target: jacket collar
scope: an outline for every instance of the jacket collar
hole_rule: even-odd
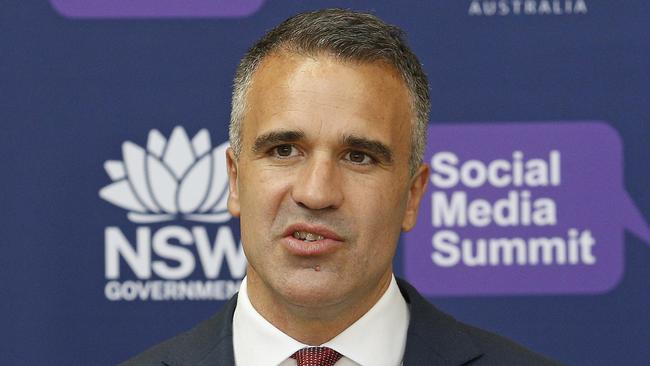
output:
[[[438,310],[418,293],[419,292],[404,280],[398,279],[398,285],[406,301],[409,305],[411,315],[407,337],[407,341],[403,365],[407,366],[418,365],[448,365],[452,366],[462,365],[481,356],[482,353],[468,334],[464,332],[457,321],[450,316]]]
[[[166,366],[230,366],[234,365],[234,358],[232,342],[232,320],[237,301],[236,293],[222,308],[219,312],[207,320],[201,323],[191,330],[179,336],[177,342],[176,346],[166,353],[166,358],[161,362]]]

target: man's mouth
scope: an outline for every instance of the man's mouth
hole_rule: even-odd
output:
[[[342,248],[344,241],[337,233],[325,226],[302,223],[297,223],[290,226],[285,230],[283,242],[287,250],[294,255],[303,257],[318,256],[330,254]]]
[[[311,242],[325,239],[325,237],[321,235],[305,231],[295,231],[292,235],[294,238],[302,240],[307,242]]]

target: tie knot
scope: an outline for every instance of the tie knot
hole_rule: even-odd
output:
[[[306,347],[295,352],[295,353],[290,357],[296,359],[298,366],[332,366],[343,356],[331,348],[325,347]]]

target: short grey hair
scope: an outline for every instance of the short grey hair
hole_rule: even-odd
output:
[[[229,136],[234,155],[238,158],[242,148],[241,136],[243,119],[247,108],[246,99],[255,72],[264,58],[275,52],[284,51],[308,55],[315,55],[324,51],[343,61],[368,62],[385,62],[393,66],[404,80],[409,90],[414,118],[411,129],[411,148],[409,160],[409,171],[413,174],[422,163],[430,108],[430,100],[428,80],[417,57],[410,49],[406,43],[403,31],[396,26],[388,24],[371,14],[341,9],[325,9],[292,16],[270,31],[252,46],[239,63],[234,79]]]

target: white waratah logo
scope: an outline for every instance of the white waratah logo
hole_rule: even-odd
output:
[[[212,150],[210,135],[206,129],[202,129],[190,140],[183,127],[176,126],[168,140],[157,130],[150,130],[146,150],[129,141],[122,143],[123,161],[109,160],[104,163],[104,168],[113,182],[99,191],[100,197],[117,206],[129,210],[127,217],[134,223],[153,223],[181,218],[194,221],[215,223],[228,221],[231,217],[227,211],[228,181],[226,166],[225,152],[228,147],[227,141]]]

